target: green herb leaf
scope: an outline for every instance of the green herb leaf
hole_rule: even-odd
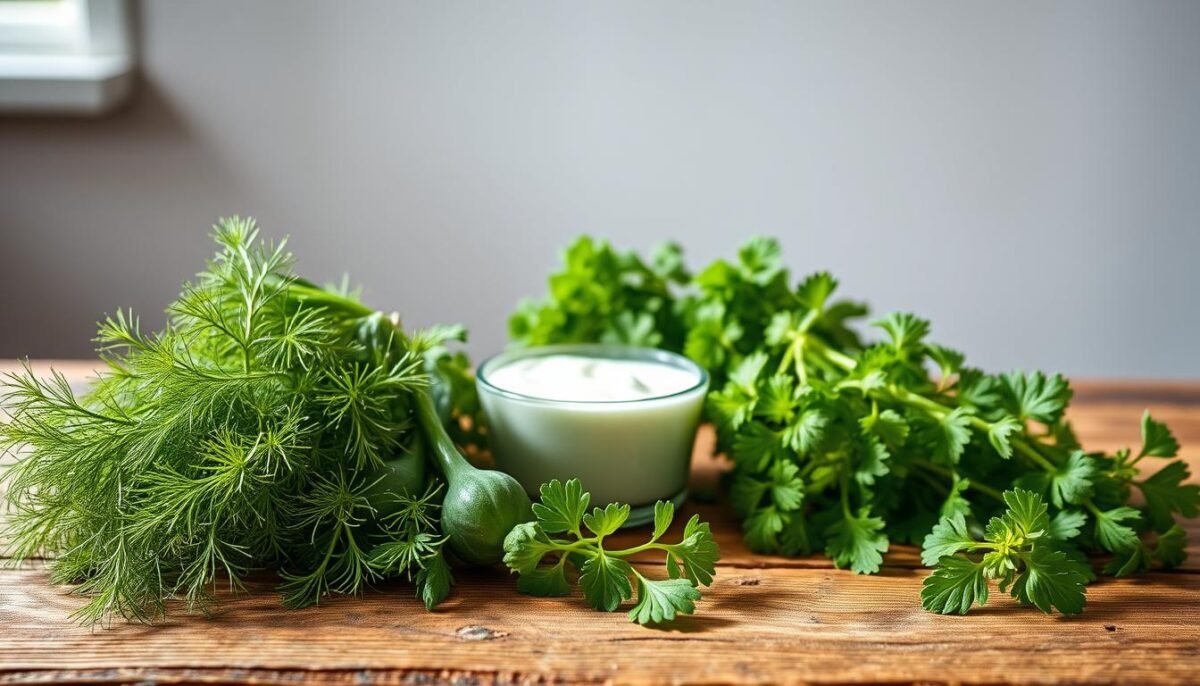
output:
[[[1095,531],[1097,541],[1103,549],[1116,553],[1130,551],[1138,545],[1138,534],[1131,528],[1121,522],[1134,522],[1140,519],[1140,513],[1135,509],[1126,506],[1122,506],[1109,510],[1096,512]]]
[[[583,523],[595,535],[602,538],[615,532],[626,522],[630,512],[630,506],[623,504],[610,503],[602,509],[598,507],[593,509],[592,513],[583,516]]]
[[[1182,483],[1190,476],[1186,463],[1179,461],[1169,463],[1151,476],[1137,484],[1145,497],[1147,514],[1151,525],[1157,531],[1165,531],[1174,526],[1174,515],[1178,514],[1185,518],[1192,518],[1200,514],[1200,485]]]
[[[1081,613],[1086,601],[1085,585],[1090,578],[1080,563],[1069,558],[1061,551],[1035,545],[1030,555],[1025,558],[1026,568],[1017,578],[1012,588],[1012,595],[1025,603],[1031,603],[1047,614],[1056,608],[1061,614],[1070,615]]]
[[[693,515],[686,524],[682,541],[677,544],[666,546],[668,571],[671,578],[684,577],[697,586],[707,586],[711,584],[716,571],[716,564],[719,559],[719,549],[712,535],[709,524],[700,521],[698,515]]]
[[[720,552],[708,526],[693,514],[684,527],[682,540],[677,543],[661,543],[674,518],[674,504],[662,500],[654,506],[654,531],[648,542],[634,548],[619,551],[601,546],[602,539],[620,527],[628,518],[630,506],[613,503],[578,517],[590,501],[590,494],[584,492],[578,480],[573,479],[563,484],[556,481],[543,485],[540,491],[543,501],[539,509],[557,530],[570,536],[565,539],[548,537],[541,521],[516,525],[506,538],[504,562],[519,575],[518,588],[523,593],[542,596],[560,596],[569,594],[571,585],[567,567],[579,570],[578,582],[588,605],[603,611],[614,611],[633,594],[632,576],[637,582],[638,602],[629,614],[631,620],[641,623],[669,621],[678,613],[690,614],[700,596],[697,586],[711,584]],[[668,580],[656,581],[648,579],[626,562],[625,557],[646,550],[658,550],[664,554]],[[587,538],[580,533],[579,520],[596,536]]]
[[[882,554],[888,550],[888,540],[883,531],[883,520],[871,516],[865,507],[853,516],[848,515],[830,526],[826,533],[827,538],[826,551],[837,567],[848,567],[857,574],[877,573],[882,563]]]
[[[539,567],[521,573],[518,579],[518,590],[526,594],[543,597],[551,597],[564,596],[570,594],[570,585],[566,576],[565,566],[561,564]]]
[[[640,624],[649,624],[673,621],[677,614],[692,614],[695,609],[695,603],[701,596],[689,580],[680,578],[661,580],[650,580],[637,574],[637,604],[629,611],[629,618]]]
[[[745,542],[752,551],[764,553],[775,552],[779,547],[778,535],[783,529],[786,517],[773,506],[767,506],[755,510],[743,521],[743,530],[745,534]]]
[[[966,614],[973,605],[985,606],[988,596],[988,583],[982,563],[974,562],[962,557],[944,557],[936,569],[923,581],[921,594],[922,606],[929,611],[944,614]]]
[[[1080,510],[1060,510],[1051,520],[1047,532],[1050,537],[1063,542],[1070,541],[1078,536],[1087,522],[1087,516]]]
[[[957,463],[971,439],[970,422],[970,414],[963,408],[957,408],[945,416],[937,419],[931,423],[923,434],[923,439],[930,447],[933,461],[946,465],[953,465]]]
[[[858,420],[865,434],[873,435],[881,440],[887,445],[894,448],[902,446],[906,441],[909,434],[909,425],[896,411],[889,409],[878,413],[865,416]]]
[[[810,409],[803,412],[795,422],[787,427],[783,436],[786,445],[801,454],[806,454],[816,449],[825,432],[829,419],[824,413],[816,409]]]
[[[1007,415],[992,424],[988,431],[989,441],[995,450],[1005,459],[1010,459],[1013,455],[1013,448],[1011,442],[1011,436],[1015,433],[1020,433],[1022,429],[1021,423],[1014,417]]]
[[[654,528],[651,540],[658,540],[667,530],[673,521],[675,508],[673,502],[669,501],[658,501],[654,507]]]
[[[968,532],[965,518],[961,513],[948,517],[943,517],[924,540],[922,547],[922,561],[926,566],[935,567],[941,559],[948,556],[952,556],[959,552],[970,548],[976,544],[975,540]]]
[[[1179,444],[1165,424],[1155,421],[1147,410],[1143,414],[1141,423],[1142,447],[1139,456],[1167,457],[1175,457],[1179,449]]]
[[[590,494],[584,493],[578,480],[569,480],[566,485],[555,479],[539,487],[540,502],[533,504],[533,512],[545,533],[555,533],[573,531],[578,532],[580,524],[590,500]]]
[[[621,602],[630,598],[632,594],[632,590],[629,578],[634,572],[628,563],[621,559],[610,556],[601,552],[587,558],[582,567],[579,581],[587,603],[595,609],[612,612],[617,609]]]
[[[427,560],[424,567],[417,573],[416,582],[418,594],[427,609],[431,610],[443,601],[449,594],[453,582],[451,570],[440,551]]]
[[[1001,378],[1002,399],[1007,410],[1020,420],[1034,420],[1049,424],[1059,421],[1072,396],[1072,391],[1064,378],[1057,374],[1048,376],[1040,372],[1033,372],[1027,375],[1019,371],[1004,374]]]

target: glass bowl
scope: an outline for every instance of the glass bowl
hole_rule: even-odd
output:
[[[684,356],[657,349],[605,344],[568,344],[509,350],[487,359],[477,368],[476,383],[489,430],[489,440],[498,468],[512,475],[535,499],[540,485],[553,479],[579,479],[584,489],[592,494],[592,505],[602,506],[614,501],[628,504],[632,507],[628,527],[652,521],[655,501],[672,500],[678,507],[685,499],[691,455],[709,381],[708,372]],[[696,382],[680,391],[631,400],[557,400],[514,392],[492,384],[490,373],[520,360],[563,354],[613,360],[628,360],[666,365],[693,374]]]

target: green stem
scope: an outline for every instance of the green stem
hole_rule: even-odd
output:
[[[445,478],[453,483],[456,475],[473,468],[460,453],[446,432],[437,413],[428,389],[422,388],[414,393],[418,421],[437,464]]]
[[[967,478],[968,487],[992,498],[1003,503],[1003,494],[998,490],[986,485]],[[955,476],[952,471],[940,465],[923,460],[918,460],[913,463],[932,472],[951,479]]]
[[[650,541],[634,547],[616,551],[609,551],[608,554],[615,557],[624,557],[648,550],[658,550],[669,551],[671,546],[667,544],[659,543],[655,541]]]
[[[854,358],[834,349],[826,344],[818,337],[808,333],[807,339],[808,347],[815,352],[823,356],[835,365],[847,372],[851,371],[855,368],[857,364]]]
[[[368,316],[375,313],[374,310],[353,299],[345,297],[318,287],[294,280],[288,287],[289,294],[301,301],[321,303],[339,308],[356,316]]]
[[[949,493],[949,489],[942,482],[938,481],[930,474],[924,471],[916,471],[915,474],[930,485],[947,493]]]
[[[1046,471],[1052,473],[1057,472],[1057,467],[1041,455],[1031,446],[1023,440],[1015,438],[1010,441],[1016,450],[1024,455],[1036,464]]]
[[[843,469],[840,480],[840,495],[841,503],[844,515],[847,520],[852,519],[852,516],[849,504],[849,496],[848,477],[845,471]]]

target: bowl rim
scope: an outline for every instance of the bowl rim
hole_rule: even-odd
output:
[[[569,343],[508,349],[486,358],[477,366],[475,375],[478,386],[482,389],[500,396],[525,402],[552,405],[607,406],[653,403],[684,396],[706,389],[709,383],[709,374],[703,367],[681,354],[657,348],[605,343]],[[548,356],[557,354],[573,354],[600,358],[658,362],[696,373],[697,382],[687,388],[667,394],[624,400],[575,400],[557,399],[519,393],[495,385],[486,377],[489,369],[525,359]]]

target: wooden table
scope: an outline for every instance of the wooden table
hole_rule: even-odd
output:
[[[915,548],[893,546],[879,575],[859,576],[832,568],[824,557],[792,559],[751,554],[742,544],[738,526],[724,506],[687,506],[711,522],[723,552],[718,577],[698,607],[698,613],[662,630],[632,626],[622,613],[605,614],[586,609],[578,598],[540,599],[518,595],[513,578],[498,569],[459,573],[452,597],[433,614],[425,611],[405,585],[388,586],[361,598],[336,598],[313,609],[283,611],[268,579],[251,585],[252,593],[227,600],[211,620],[177,614],[153,627],[120,623],[94,631],[74,625],[67,616],[81,601],[49,583],[37,564],[0,571],[0,682],[161,682],[346,683],[675,682],[952,683],[1049,682],[1200,683],[1200,522],[1188,521],[1191,554],[1184,568],[1131,580],[1105,579],[1090,587],[1086,613],[1073,619],[1040,615],[995,592],[987,607],[964,617],[934,615],[921,610],[918,595],[924,573]],[[1200,383],[1076,383],[1077,399],[1071,414],[1086,445],[1107,450],[1138,441],[1138,420],[1144,406],[1173,427],[1195,474],[1200,471]],[[694,474],[700,485],[711,486],[721,464],[708,454],[712,434],[704,434],[697,447]],[[91,364],[59,364],[73,381],[83,382]]]

